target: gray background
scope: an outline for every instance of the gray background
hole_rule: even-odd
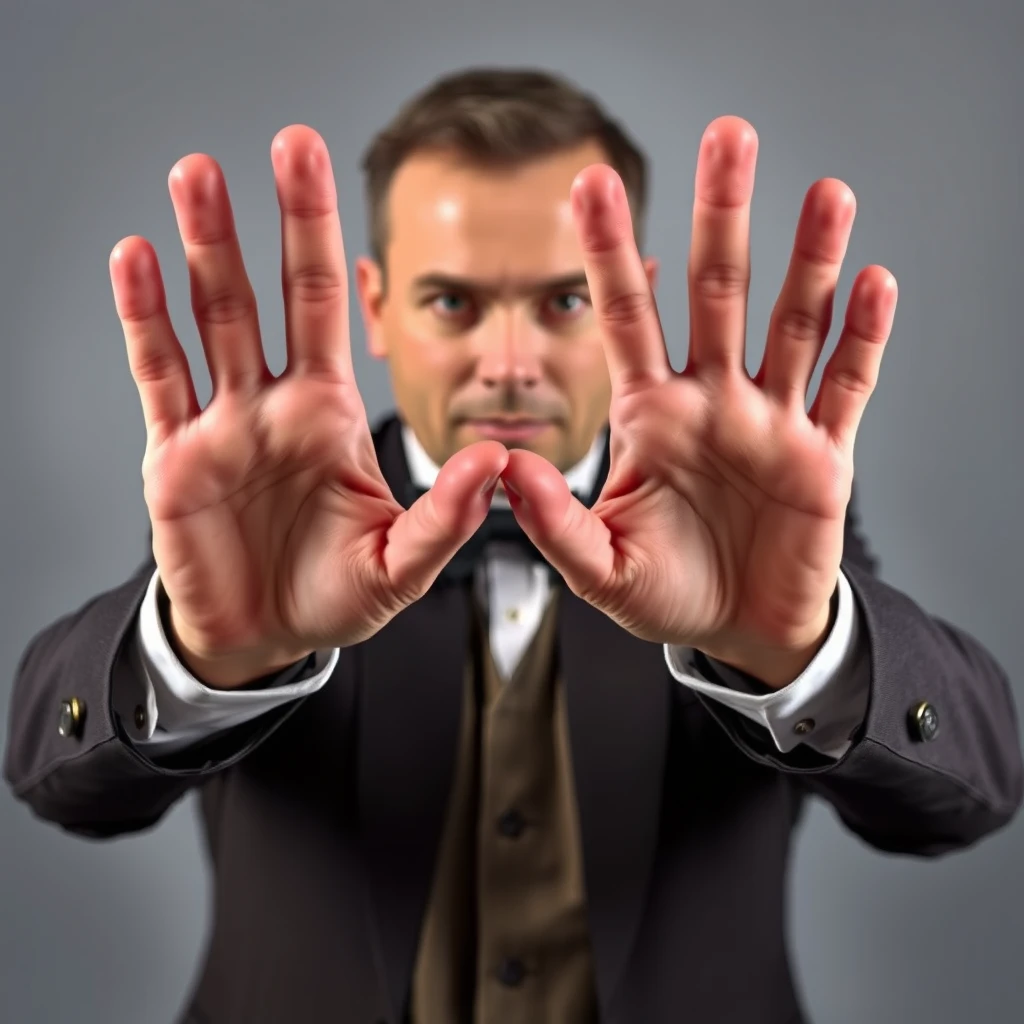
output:
[[[188,151],[207,150],[224,165],[275,371],[282,368],[278,225],[268,148],[277,129],[300,120],[321,130],[333,153],[350,257],[363,251],[365,234],[358,158],[367,140],[404,99],[438,74],[472,63],[542,64],[563,71],[597,92],[637,136],[655,166],[649,249],[664,260],[660,307],[675,360],[685,355],[685,271],[696,148],[705,123],[723,112],[747,116],[761,134],[761,155],[753,221],[754,268],[750,360],[759,359],[767,316],[781,281],[803,192],[820,175],[842,176],[859,196],[859,215],[836,308],[840,319],[854,271],[872,261],[892,268],[902,289],[894,333],[858,442],[857,470],[866,525],[889,581],[977,635],[1007,667],[1024,699],[1020,450],[1024,357],[1019,328],[1021,13],[1016,4],[765,2],[650,0],[432,0],[415,4],[261,3],[4,2],[0,8],[0,290],[2,503],[0,617],[0,724],[6,734],[7,694],[19,654],[36,629],[128,576],[144,554],[146,512],[141,493],[142,421],[110,295],[106,257],[120,236],[144,233],[162,256],[172,312],[206,398],[210,388],[188,307],[187,283],[165,181],[171,165]],[[792,884],[792,940],[800,982],[817,1023],[1024,1021],[1023,820],[969,853],[930,862],[884,857],[845,834],[821,805],[802,831]],[[191,981],[204,938],[209,885],[189,801],[148,834],[102,844],[73,839],[37,822],[3,790],[0,797],[0,1019],[6,1022],[167,1022]],[[388,407],[385,369],[365,358],[361,325],[354,324],[357,367],[371,413]]]

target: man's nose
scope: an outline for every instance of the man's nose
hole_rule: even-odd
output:
[[[482,382],[493,387],[508,386],[531,387],[541,379],[542,370],[541,355],[543,341],[539,329],[522,318],[511,315],[506,317],[496,318],[494,322],[488,325],[480,339],[480,351],[477,372]]]

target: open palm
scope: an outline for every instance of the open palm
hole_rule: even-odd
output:
[[[807,410],[807,389],[828,333],[837,280],[852,225],[855,203],[848,187],[832,178],[818,182],[807,194],[786,279],[772,318],[762,365],[755,378],[746,373],[744,358],[749,261],[749,220],[757,139],[750,125],[737,118],[721,118],[708,127],[698,162],[689,279],[691,329],[688,364],[680,374],[671,369],[654,301],[636,246],[622,184],[609,167],[588,167],[573,187],[574,209],[596,314],[601,322],[613,385],[610,477],[592,511],[573,498],[555,468],[529,452],[513,451],[503,477],[519,521],[573,589],[637,635],[654,641],[688,645],[737,664],[754,650],[800,651],[818,642],[826,628],[842,556],[845,513],[852,487],[854,435],[874,384],[895,311],[896,283],[883,267],[868,267],[856,279],[838,346],[826,366],[814,404]]]
[[[308,127],[296,126],[279,133],[271,152],[282,215],[283,280],[288,366],[278,378],[267,369],[251,287],[244,268],[223,176],[215,161],[203,155],[187,157],[172,170],[170,188],[188,263],[196,321],[213,381],[213,398],[200,410],[185,354],[171,327],[156,255],[148,242],[135,236],[119,243],[111,257],[111,281],[148,430],[143,473],[157,568],[171,604],[171,623],[179,646],[193,668],[201,664],[205,681],[230,687],[290,663],[316,648],[344,646],[368,637],[426,590],[448,559],[482,522],[508,453],[494,441],[470,446],[448,461],[431,492],[406,511],[391,494],[378,466],[364,407],[355,383],[349,342],[347,276],[333,178],[324,141]]]

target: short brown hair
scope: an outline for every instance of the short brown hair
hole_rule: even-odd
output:
[[[392,179],[403,162],[415,152],[450,148],[483,167],[510,167],[590,141],[598,143],[623,182],[639,242],[647,202],[648,174],[645,156],[596,99],[563,78],[541,70],[476,67],[442,77],[406,103],[391,122],[372,141],[362,158],[369,220],[369,238],[372,255],[383,268],[387,244],[387,198]]]

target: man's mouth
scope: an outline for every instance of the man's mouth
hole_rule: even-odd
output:
[[[482,438],[504,441],[524,441],[533,439],[551,426],[553,421],[544,419],[510,418],[484,418],[465,420],[465,425]]]

